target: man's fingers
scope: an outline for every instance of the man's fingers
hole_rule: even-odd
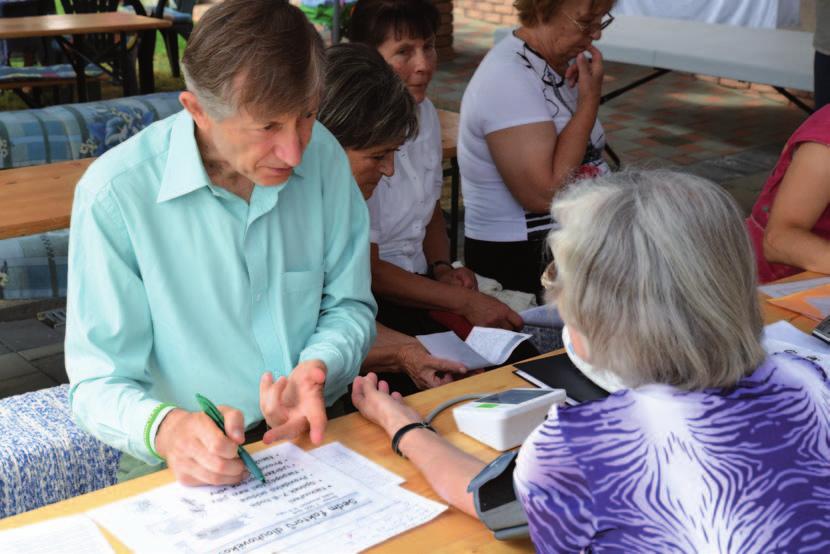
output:
[[[513,327],[513,329],[517,330],[521,329],[524,325],[523,320],[519,314],[512,310],[510,310],[507,315],[507,319]]]
[[[268,413],[271,409],[272,398],[270,392],[273,381],[273,376],[271,372],[266,372],[261,376],[259,389],[260,407],[261,412],[264,414]]]
[[[245,476],[244,465],[241,473],[231,475],[216,473],[212,471],[192,458],[179,460],[176,466],[175,473],[178,481],[187,486],[210,485],[229,485],[236,484],[242,481]]]
[[[204,451],[200,451],[199,444],[192,444],[198,450],[190,454],[198,460],[207,455],[218,456],[227,459],[231,459],[236,457],[237,444],[223,433],[221,429],[205,414],[198,414],[201,416],[198,420],[199,424],[199,429],[195,435],[198,439],[195,443],[200,443]]]
[[[266,432],[262,440],[267,444],[277,440],[288,439],[292,439],[304,433],[308,430],[308,420],[304,417],[295,417],[280,425],[274,427]]]
[[[245,440],[244,417],[241,411],[228,406],[221,405],[217,407],[223,415],[226,435],[232,440],[238,444],[243,444]]]
[[[320,406],[309,411],[306,415],[309,425],[309,437],[312,443],[316,445],[320,444],[322,442],[327,422],[327,418],[324,404],[321,399]]]
[[[437,358],[432,358],[431,368],[436,371],[464,374],[467,374],[467,368],[462,364],[453,361]]]

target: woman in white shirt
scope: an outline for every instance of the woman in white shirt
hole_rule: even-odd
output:
[[[474,274],[466,268],[452,268],[449,256],[449,243],[439,202],[443,180],[441,136],[437,112],[425,94],[436,67],[435,33],[439,20],[438,11],[430,0],[358,0],[351,15],[348,33],[350,41],[365,44],[376,49],[404,82],[418,104],[419,116],[419,136],[404,143],[395,156],[395,175],[382,178],[369,202],[371,225],[373,290],[379,302],[378,320],[409,335],[432,331],[427,309],[448,312],[464,317],[470,324],[517,329],[523,325],[520,316],[501,302],[478,292]]]
[[[554,225],[548,212],[553,195],[565,184],[576,177],[597,176],[610,171],[602,156],[605,140],[603,129],[597,120],[603,74],[602,55],[591,44],[613,19],[608,13],[614,0],[517,0],[515,4],[521,25],[488,53],[476,71],[462,99],[458,152],[465,208],[465,261],[477,273],[498,280],[505,288],[535,293],[541,290],[539,279],[546,264],[544,238]]]

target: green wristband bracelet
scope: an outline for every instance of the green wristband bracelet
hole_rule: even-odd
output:
[[[165,461],[157,452],[151,442],[151,432],[155,421],[161,412],[168,407],[176,408],[176,406],[170,403],[161,403],[152,411],[145,425],[144,434],[145,446],[149,452],[160,460]]]

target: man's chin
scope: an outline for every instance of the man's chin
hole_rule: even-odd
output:
[[[293,169],[290,168],[283,170],[266,169],[258,171],[256,182],[263,186],[274,186],[283,184],[293,175]]]

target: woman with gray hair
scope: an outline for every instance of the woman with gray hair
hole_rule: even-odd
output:
[[[414,99],[403,82],[375,49],[360,43],[348,43],[330,47],[327,51],[327,67],[324,91],[318,114],[318,121],[328,128],[345,150],[356,182],[365,200],[369,199],[383,176],[390,177],[395,173],[394,156],[404,142],[416,136],[418,132],[418,109]],[[430,388],[452,381],[454,375],[467,372],[462,364],[433,357],[416,338],[377,323],[377,338],[362,365],[361,373],[370,371],[383,372],[385,378],[395,381],[403,380],[420,389]]]
[[[562,225],[548,237],[557,262],[555,274],[547,273],[547,285],[573,338],[570,354],[578,366],[594,365],[621,381],[626,387],[606,398],[571,407],[553,406],[546,420],[523,443],[513,475],[515,489],[527,515],[532,540],[540,552],[606,551],[635,552],[775,552],[827,551],[830,547],[830,389],[827,371],[811,361],[784,352],[766,356],[760,344],[762,320],[755,289],[755,266],[740,212],[726,193],[707,180],[671,172],[642,172],[604,177],[569,188],[553,200],[552,215]],[[372,375],[356,378],[351,398],[363,415],[397,437],[398,450],[417,466],[443,498],[472,516],[476,513],[467,485],[485,464],[450,445],[426,426],[404,427],[421,420],[419,415]]]

